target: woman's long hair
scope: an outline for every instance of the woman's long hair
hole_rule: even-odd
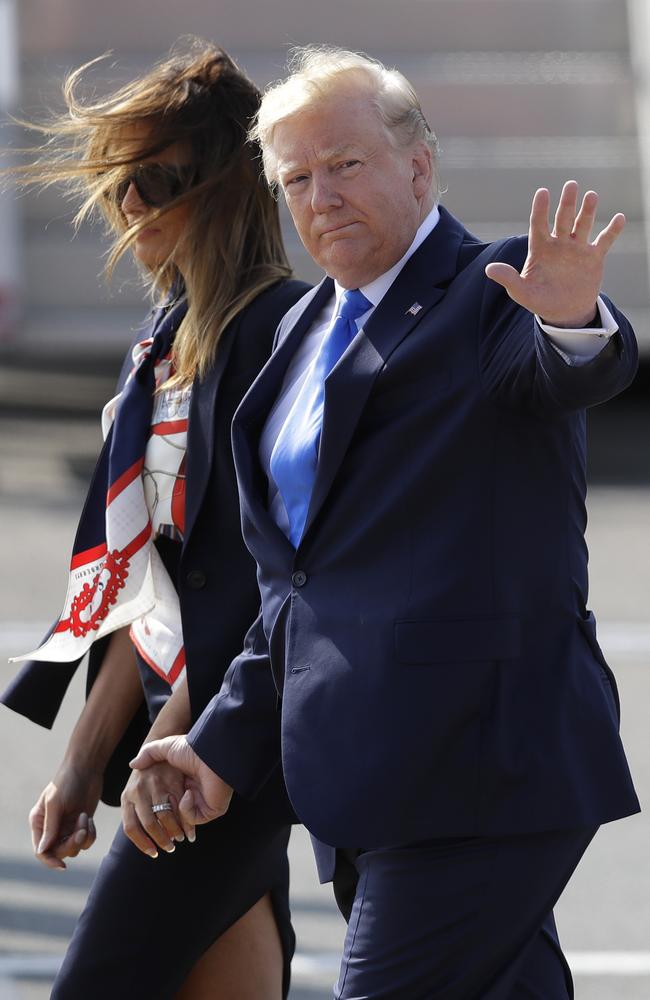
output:
[[[282,242],[277,204],[263,177],[259,147],[247,141],[247,132],[260,104],[260,92],[222,49],[196,38],[183,49],[177,47],[150,72],[102,98],[83,98],[80,93],[89,68],[101,60],[90,61],[69,75],[63,87],[68,113],[42,124],[20,123],[44,135],[44,143],[31,152],[31,162],[10,171],[21,185],[64,183],[82,201],[74,220],[76,226],[89,217],[100,215],[113,239],[106,266],[108,276],[143,228],[181,203],[189,206],[188,221],[183,233],[183,276],[188,297],[188,311],[174,342],[175,383],[186,385],[205,374],[214,360],[219,340],[227,324],[264,289],[291,273]],[[151,209],[138,224],[128,227],[115,192],[134,166],[179,141],[189,147],[197,183],[161,208]],[[155,269],[145,269],[146,280],[158,301],[174,294],[181,277],[171,258]]]

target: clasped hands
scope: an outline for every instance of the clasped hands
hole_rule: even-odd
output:
[[[121,800],[123,825],[125,833],[138,849],[153,858],[158,857],[158,848],[170,853],[174,852],[176,844],[186,839],[192,843],[195,838],[195,827],[220,817],[227,811],[233,792],[232,788],[219,778],[194,752],[184,736],[170,736],[145,744],[131,763],[133,772],[124,790]],[[169,804],[171,809],[153,812],[152,805]]]
[[[122,819],[125,833],[139,850],[151,857],[157,857],[159,849],[172,854],[176,844],[186,839],[191,843],[195,838],[195,827],[223,815],[227,811],[233,790],[208,768],[193,751],[182,735],[158,740],[144,745],[132,763],[134,769],[121,797]],[[97,838],[93,816],[101,794],[103,775],[90,769],[82,763],[65,760],[30,812],[30,825],[35,856],[48,868],[65,869],[67,860],[90,848]],[[172,809],[154,813],[151,805],[168,803]]]
[[[520,273],[508,263],[495,262],[486,266],[486,276],[502,286],[513,300],[549,325],[562,328],[583,329],[595,319],[597,299],[600,291],[606,255],[625,227],[625,216],[617,213],[591,243],[591,233],[595,220],[598,197],[595,191],[587,191],[578,210],[578,184],[571,179],[564,184],[551,231],[548,219],[550,204],[549,191],[544,188],[538,189],[533,198],[530,220],[528,255]]]

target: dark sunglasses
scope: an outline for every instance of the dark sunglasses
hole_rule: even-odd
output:
[[[198,180],[194,166],[175,166],[151,163],[145,163],[137,166],[128,176],[123,178],[116,186],[114,190],[114,199],[120,206],[124,198],[132,182],[142,202],[150,207],[160,208],[173,200],[190,189]]]

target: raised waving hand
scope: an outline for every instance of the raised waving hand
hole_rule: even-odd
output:
[[[592,322],[596,314],[596,302],[601,286],[606,255],[624,228],[626,218],[620,213],[616,214],[591,242],[598,200],[597,192],[587,191],[578,210],[578,183],[570,179],[564,184],[551,230],[549,223],[550,194],[546,188],[539,188],[533,197],[530,220],[528,255],[520,273],[508,263],[494,262],[486,266],[486,273],[489,278],[502,285],[513,300],[551,326],[580,329]]]

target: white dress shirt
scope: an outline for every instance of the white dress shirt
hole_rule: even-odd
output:
[[[305,334],[288,366],[279,394],[268,416],[260,438],[259,455],[261,464],[269,483],[268,507],[272,517],[285,534],[289,535],[289,521],[282,499],[270,471],[270,458],[276,439],[313,364],[325,331],[329,328],[345,289],[335,281],[333,294]],[[619,328],[603,301],[599,296],[598,305],[602,327],[577,330],[556,328],[543,323],[537,316],[536,321],[566,362],[571,365],[584,364],[593,359],[606,345],[609,339]],[[385,273],[359,289],[373,305],[356,320],[357,331],[361,330],[409,259],[434,229],[440,218],[438,207],[434,207],[419,226],[413,241],[401,259]]]

